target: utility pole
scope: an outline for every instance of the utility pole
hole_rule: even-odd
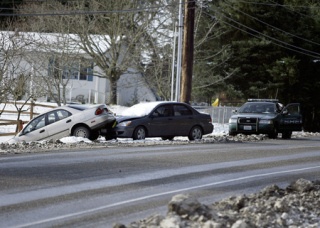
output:
[[[178,34],[178,45],[177,64],[177,69],[176,82],[176,86],[175,101],[180,101],[181,79],[181,70],[182,48],[182,44],[183,26],[183,13],[182,15],[183,10],[182,8],[184,0],[179,0],[179,24],[178,29],[179,33]]]
[[[192,82],[193,68],[194,43],[194,27],[195,11],[196,3],[195,5],[196,0],[190,0],[185,3],[184,18],[184,37],[183,42],[182,65],[181,88],[181,96],[180,98],[181,102],[190,103],[191,99]]]

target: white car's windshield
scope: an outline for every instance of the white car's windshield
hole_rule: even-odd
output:
[[[140,117],[148,115],[154,108],[158,103],[154,102],[149,102],[151,103],[140,103],[133,106],[127,109],[123,112],[122,112],[121,116],[127,116]]]

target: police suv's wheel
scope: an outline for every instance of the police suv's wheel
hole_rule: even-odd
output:
[[[191,139],[191,141],[194,140],[198,140],[202,139],[202,129],[198,126],[196,126],[192,128],[190,132],[188,137],[190,141]]]
[[[292,132],[290,131],[285,131],[287,132],[283,132],[282,135],[282,139],[290,139],[292,135]]]
[[[138,127],[134,130],[133,137],[134,140],[141,140],[145,139],[146,135],[146,131],[144,127],[140,126]]]
[[[78,137],[89,138],[90,136],[90,131],[87,127],[81,126],[80,126],[76,128],[73,133],[73,136]]]
[[[268,134],[268,137],[272,139],[276,139],[278,136],[278,132],[277,128],[274,128],[272,132]]]

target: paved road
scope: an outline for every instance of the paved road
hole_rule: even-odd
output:
[[[67,151],[4,156],[0,156],[0,215],[1,227],[50,227],[54,226],[71,227],[112,227],[113,222],[121,222],[126,223],[144,218],[155,213],[165,214],[167,204],[174,195],[184,193],[195,195],[201,202],[209,204],[215,201],[232,195],[253,193],[270,184],[277,184],[282,187],[299,178],[305,178],[311,180],[320,179],[320,137],[285,140],[268,140],[259,142],[243,143],[199,144],[184,145],[136,147],[115,147],[77,151]]]

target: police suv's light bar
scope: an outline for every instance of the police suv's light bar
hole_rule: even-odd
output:
[[[248,102],[279,102],[279,100],[277,99],[248,99]]]

